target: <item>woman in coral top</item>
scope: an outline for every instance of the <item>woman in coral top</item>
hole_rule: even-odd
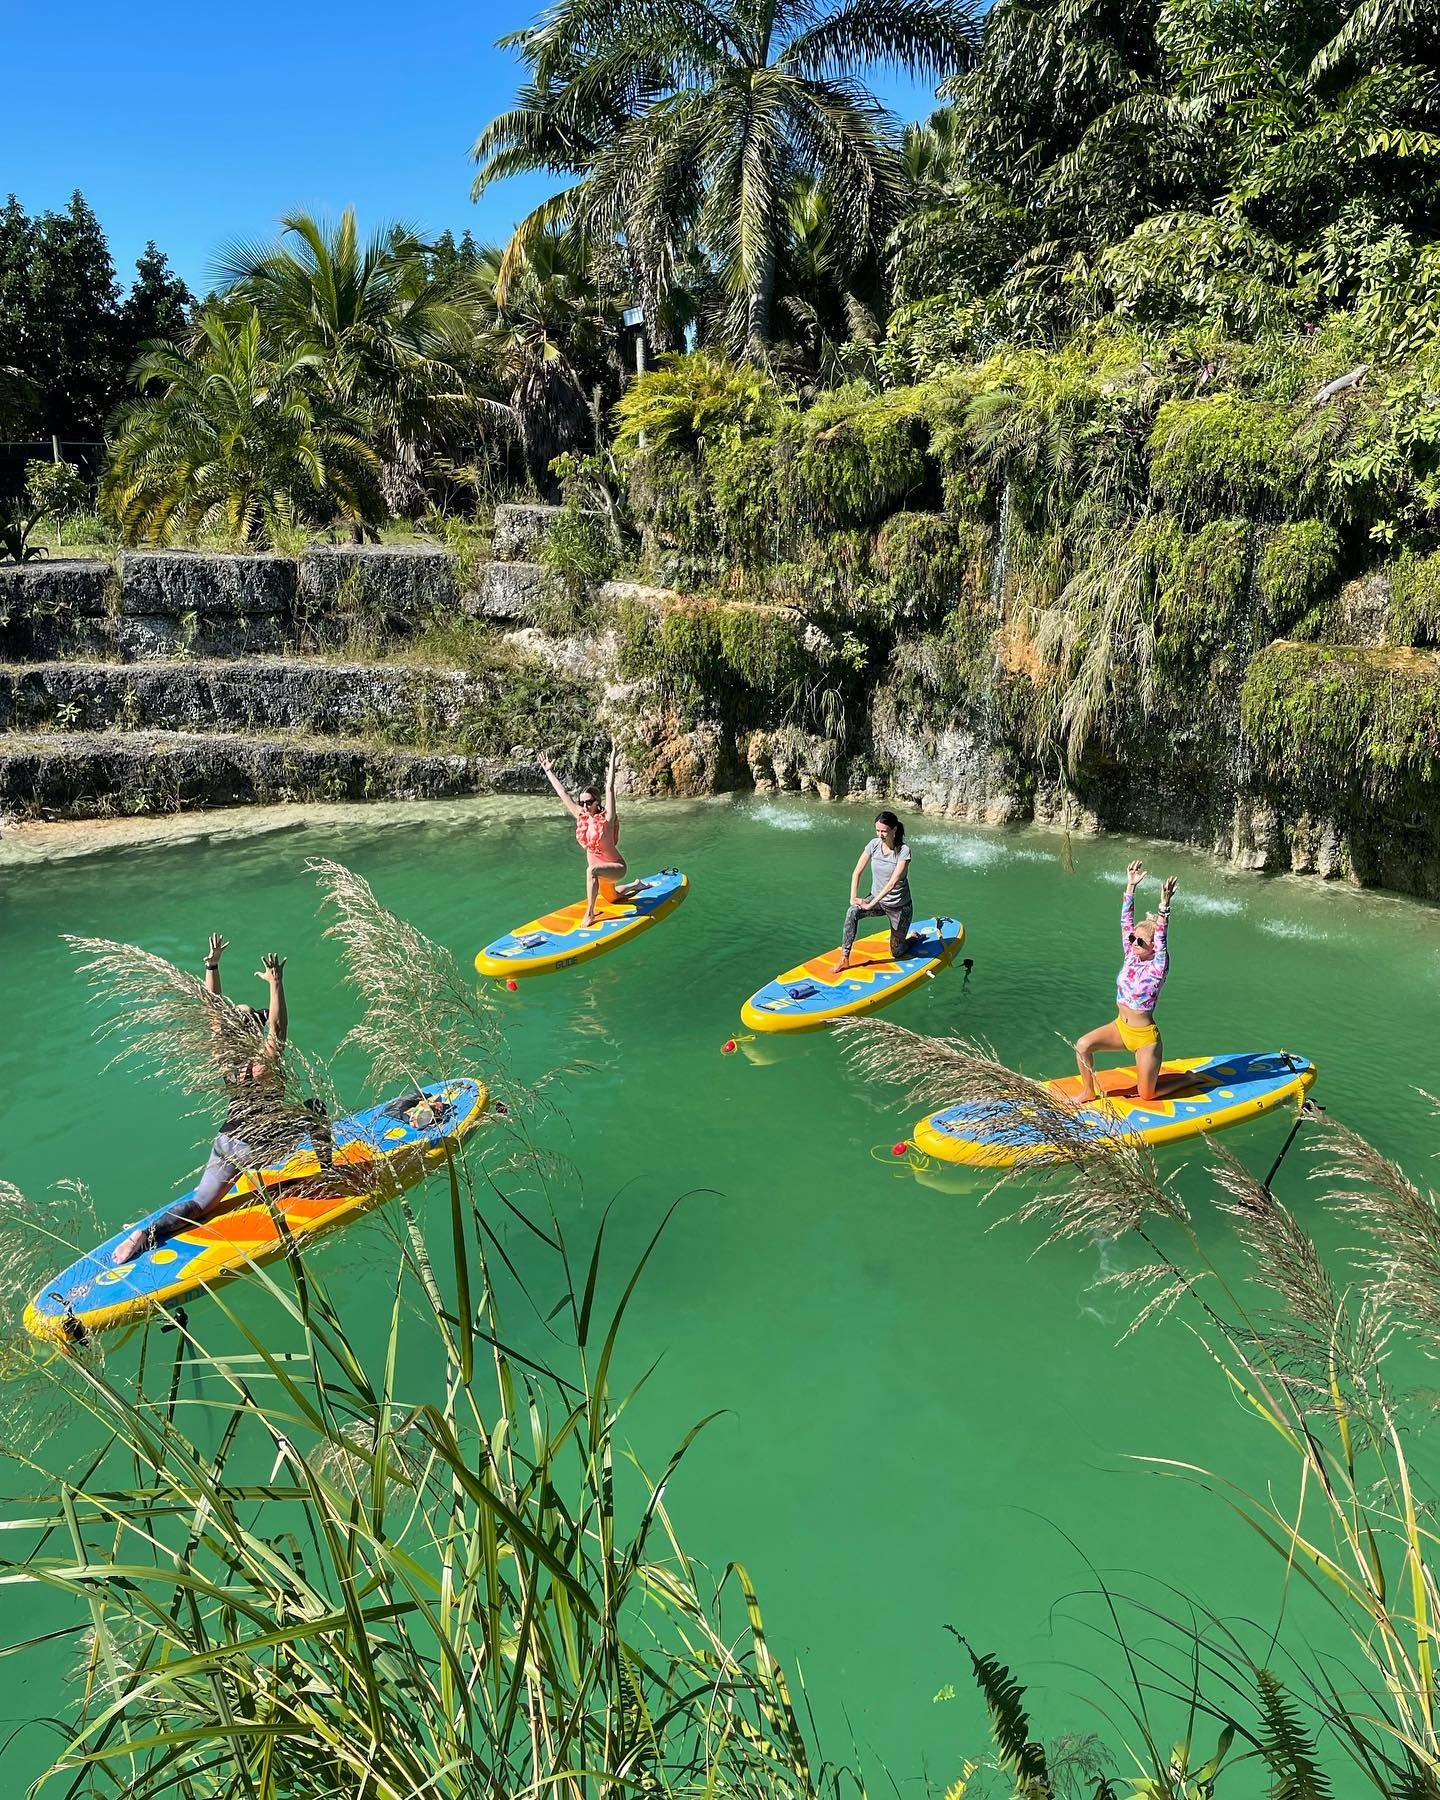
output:
[[[1163,1060],[1163,1045],[1153,1012],[1169,968],[1167,932],[1170,909],[1177,883],[1173,876],[1163,882],[1158,913],[1135,923],[1134,891],[1147,876],[1143,864],[1138,860],[1129,863],[1121,916],[1123,963],[1117,979],[1117,1015],[1113,1022],[1086,1033],[1075,1045],[1082,1086],[1075,1104],[1084,1105],[1096,1099],[1094,1057],[1097,1050],[1128,1050],[1135,1055],[1138,1099],[1155,1099]]]
[[[611,744],[603,801],[588,787],[581,789],[574,800],[553,771],[548,755],[541,754],[537,762],[562,803],[576,820],[576,837],[587,856],[587,906],[578,928],[585,929],[594,924],[597,903],[623,902],[634,897],[644,882],[624,883],[627,866],[618,848],[619,824],[616,796],[617,751]]]

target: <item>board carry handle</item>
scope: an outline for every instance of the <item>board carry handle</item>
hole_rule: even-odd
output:
[[[46,1297],[56,1302],[62,1309],[61,1330],[66,1343],[78,1345],[85,1342],[88,1335],[85,1327],[74,1311],[66,1295],[56,1290],[48,1293]]]

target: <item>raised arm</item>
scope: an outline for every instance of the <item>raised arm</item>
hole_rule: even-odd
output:
[[[217,999],[222,997],[220,973],[220,959],[228,944],[221,934],[216,933],[211,935],[207,954],[204,963],[204,991],[210,998]],[[220,1008],[213,1008],[212,1013],[212,1035],[218,1036],[221,1028]]]
[[[579,815],[579,808],[569,795],[563,784],[554,773],[548,755],[541,753],[537,759],[539,766],[559,799],[571,816],[578,819]]]
[[[270,952],[262,958],[262,968],[256,973],[269,983],[269,1014],[266,1053],[273,1057],[278,1056],[286,1041],[288,1029],[288,1016],[284,985],[283,972],[286,959]]]
[[[617,818],[616,795],[616,782],[618,759],[618,752],[612,741],[609,754],[605,792],[605,810],[608,820],[613,824]]]
[[[1156,966],[1168,970],[1169,955],[1168,936],[1168,922],[1171,905],[1177,885],[1176,877],[1166,878],[1162,886],[1160,904],[1154,929],[1154,941],[1155,951],[1153,961]]]
[[[1143,863],[1137,859],[1131,861],[1127,869],[1127,882],[1121,911],[1122,958],[1129,955],[1130,947],[1130,934],[1133,929],[1135,912],[1134,895],[1136,889],[1146,874]]]

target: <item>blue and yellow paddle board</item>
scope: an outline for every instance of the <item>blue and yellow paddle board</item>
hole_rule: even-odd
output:
[[[848,970],[838,971],[839,947],[812,958],[778,976],[756,992],[741,1007],[743,1023],[756,1032],[798,1032],[818,1029],[839,1019],[884,1007],[952,960],[964,940],[964,926],[954,919],[934,918],[913,921],[908,946],[913,953],[898,961],[890,958],[888,929],[856,940]]]
[[[521,925],[489,944],[474,957],[478,973],[501,978],[533,976],[569,967],[614,949],[667,917],[685,900],[689,887],[687,876],[673,868],[640,878],[644,885],[632,900],[598,905],[593,925],[582,930],[579,923],[586,909],[582,899]]]
[[[1313,1063],[1282,1051],[1173,1059],[1164,1062],[1159,1094],[1151,1101],[1140,1101],[1135,1094],[1136,1071],[1133,1066],[1096,1072],[1102,1098],[1074,1111],[1076,1132],[1094,1143],[1139,1141],[1156,1145],[1217,1132],[1303,1098],[1317,1075]],[[1057,1146],[1045,1138],[1043,1125],[1026,1121],[1023,1108],[1006,1108],[1002,1118],[982,1103],[964,1103],[930,1114],[915,1126],[911,1141],[921,1153],[948,1162],[1001,1169],[1026,1161],[1056,1159]],[[1081,1088],[1078,1074],[1045,1083],[1062,1100],[1071,1101]]]
[[[243,1202],[257,1193],[256,1182],[246,1174],[231,1189],[236,1205],[117,1266],[112,1253],[133,1230],[165,1215],[173,1201],[132,1222],[49,1281],[25,1309],[25,1326],[36,1337],[64,1345],[90,1333],[133,1323],[158,1305],[179,1301],[278,1256],[288,1247],[271,1211],[278,1211],[290,1240],[300,1244],[348,1222],[372,1206],[416,1184],[477,1126],[488,1105],[487,1088],[477,1078],[463,1077],[423,1088],[432,1120],[417,1106],[402,1110],[386,1102],[334,1122],[331,1153],[324,1164],[312,1140],[301,1138],[288,1161],[257,1172],[270,1200]]]

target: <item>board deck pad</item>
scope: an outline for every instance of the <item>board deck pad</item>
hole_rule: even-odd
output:
[[[1103,1098],[1074,1112],[1077,1132],[1094,1142],[1138,1140],[1151,1145],[1172,1142],[1222,1130],[1302,1098],[1315,1079],[1315,1066],[1302,1057],[1274,1051],[1166,1059],[1158,1095],[1142,1102],[1135,1093],[1136,1071],[1133,1066],[1097,1071],[1096,1081]],[[916,1150],[944,1161],[999,1168],[1054,1155],[1055,1145],[1045,1139],[1040,1122],[1027,1123],[1021,1109],[1008,1109],[1001,1119],[982,1103],[964,1103],[932,1113],[917,1124],[911,1137]],[[1079,1073],[1046,1083],[1062,1099],[1079,1095]]]
[[[134,1229],[161,1218],[176,1202],[172,1200],[131,1222],[46,1283],[26,1309],[25,1325],[36,1337],[64,1343],[81,1334],[131,1323],[162,1303],[175,1302],[280,1254],[287,1248],[267,1202],[251,1200],[191,1226],[121,1266],[113,1263],[113,1252]],[[477,1126],[488,1105],[488,1090],[477,1078],[463,1077],[413,1090],[443,1104],[443,1113],[430,1126],[418,1126],[384,1102],[334,1122],[328,1172],[312,1139],[302,1139],[287,1162],[258,1171],[292,1240],[299,1243],[348,1222],[380,1201],[416,1184]],[[237,1202],[258,1192],[253,1179],[244,1175],[230,1190]]]
[[[484,975],[517,978],[555,971],[589,959],[617,947],[665,918],[683,902],[690,886],[684,873],[671,869],[638,878],[644,885],[631,901],[598,904],[594,923],[588,929],[579,927],[586,908],[583,898],[516,927],[489,944],[474,957],[477,971]]]
[[[958,920],[928,917],[912,922],[908,946],[911,953],[898,961],[890,957],[888,929],[856,939],[849,968],[843,972],[836,969],[841,953],[838,946],[789,969],[754,993],[742,1006],[742,1020],[756,1032],[792,1032],[818,1029],[839,1018],[867,1012],[888,1004],[953,959],[964,939],[964,927]]]

